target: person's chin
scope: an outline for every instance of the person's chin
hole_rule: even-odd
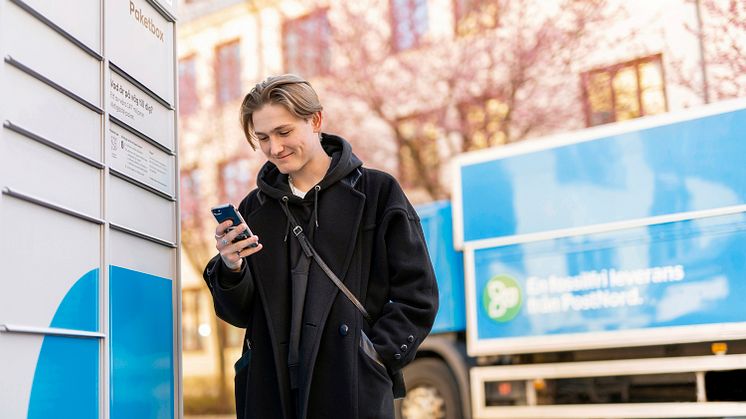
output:
[[[292,164],[287,164],[290,162],[275,161],[274,163],[275,165],[282,174],[288,174],[293,172],[294,171],[293,166]]]

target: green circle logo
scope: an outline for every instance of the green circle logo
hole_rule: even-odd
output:
[[[511,320],[517,315],[520,310],[522,302],[522,295],[520,287],[516,280],[509,276],[505,275],[497,275],[488,281],[483,290],[482,299],[483,306],[488,316],[493,320],[499,322],[506,322]]]

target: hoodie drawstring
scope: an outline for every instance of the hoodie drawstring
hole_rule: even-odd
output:
[[[291,222],[289,217],[287,217],[286,216],[287,220],[285,231],[284,242],[288,242],[287,241],[288,234],[290,230]],[[283,196],[281,200],[283,205],[287,215],[288,212],[289,213],[288,201],[288,197],[287,196]]]
[[[318,194],[321,188],[320,185],[315,185],[317,186],[314,186],[315,193],[314,200],[314,207],[315,225],[317,229],[319,227],[318,218]]]
[[[314,204],[313,215],[316,229],[319,227],[318,216],[318,200],[319,192],[321,188],[320,184],[313,187],[314,191]],[[283,208],[287,215],[289,213],[289,208],[288,203],[289,199],[286,195],[281,198]],[[289,217],[288,217],[285,231],[284,242],[287,242],[287,238],[291,227],[291,221]]]

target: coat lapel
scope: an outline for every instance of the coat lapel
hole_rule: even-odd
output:
[[[275,337],[285,336],[288,329],[289,321],[287,309],[289,305],[289,267],[287,263],[287,244],[284,240],[285,217],[276,201],[268,200],[259,208],[249,215],[247,222],[254,234],[258,235],[263,247],[261,251],[251,256],[253,269],[256,275],[255,281],[264,299],[264,306],[267,317],[270,322],[270,330],[279,335]]]
[[[276,367],[276,371],[283,408],[290,405],[290,395],[285,391],[289,386],[287,374],[287,339],[289,335],[290,313],[288,309],[290,305],[289,282],[289,267],[287,262],[287,244],[284,240],[285,217],[276,201],[268,200],[246,218],[247,223],[253,232],[259,237],[264,249],[250,257],[256,285],[268,323],[271,343]]]

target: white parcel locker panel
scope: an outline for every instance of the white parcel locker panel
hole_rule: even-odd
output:
[[[173,280],[176,276],[175,267],[175,261],[176,249],[171,248],[115,230],[112,230],[110,234],[110,265]],[[164,223],[169,223],[171,219],[163,219]]]
[[[170,196],[174,196],[174,174],[175,160],[173,156],[168,155],[140,137],[112,123],[109,130],[109,141],[107,145],[108,155],[107,164],[116,171]]]
[[[101,55],[101,0],[70,0],[60,1],[38,0],[22,0],[30,7],[90,48]]]
[[[66,337],[50,335],[3,333],[0,336],[0,359],[9,360],[3,364],[3,374],[0,374],[0,411],[3,419],[72,418],[80,419],[99,418],[100,395],[99,384],[99,373],[100,343],[97,337]]]
[[[180,349],[179,343],[178,234],[177,185],[174,101],[175,97],[174,0],[0,0],[0,211],[0,352],[0,419],[181,417]],[[142,312],[140,318],[128,314]]]
[[[0,324],[6,324],[46,328],[50,326],[57,310],[71,289],[100,265],[101,229],[99,225],[4,195],[0,215],[0,257],[2,257],[3,273],[0,283]],[[78,310],[89,310],[91,307],[78,307]],[[96,327],[84,327],[91,330]]]
[[[43,335],[25,335],[0,333],[0,359],[2,359],[2,374],[0,374],[0,409],[3,419],[27,419],[27,414],[36,366],[43,339]]]
[[[174,220],[174,203],[121,179],[111,176],[107,198],[107,205],[110,222],[128,229],[137,231],[171,243],[176,243],[176,224]]]
[[[95,161],[101,161],[101,115],[91,110],[42,82],[3,62],[4,76],[3,96],[13,99],[6,102],[4,119],[24,129],[78,153]]]
[[[145,0],[119,0],[108,2],[106,6],[106,37],[108,58],[118,67],[144,85],[170,104],[174,106],[174,34],[173,23],[167,20]]]
[[[14,5],[8,5],[5,10],[2,22],[2,28],[5,47],[4,56],[9,56],[79,96],[95,106],[101,107],[101,62],[94,58],[25,11]]]
[[[0,170],[5,186],[12,190],[100,219],[101,205],[101,174],[100,170],[30,139],[9,130],[4,134],[4,153],[0,157]]]
[[[165,108],[157,101],[121,76],[110,70],[109,109],[110,114],[170,150],[174,151],[174,111]]]

